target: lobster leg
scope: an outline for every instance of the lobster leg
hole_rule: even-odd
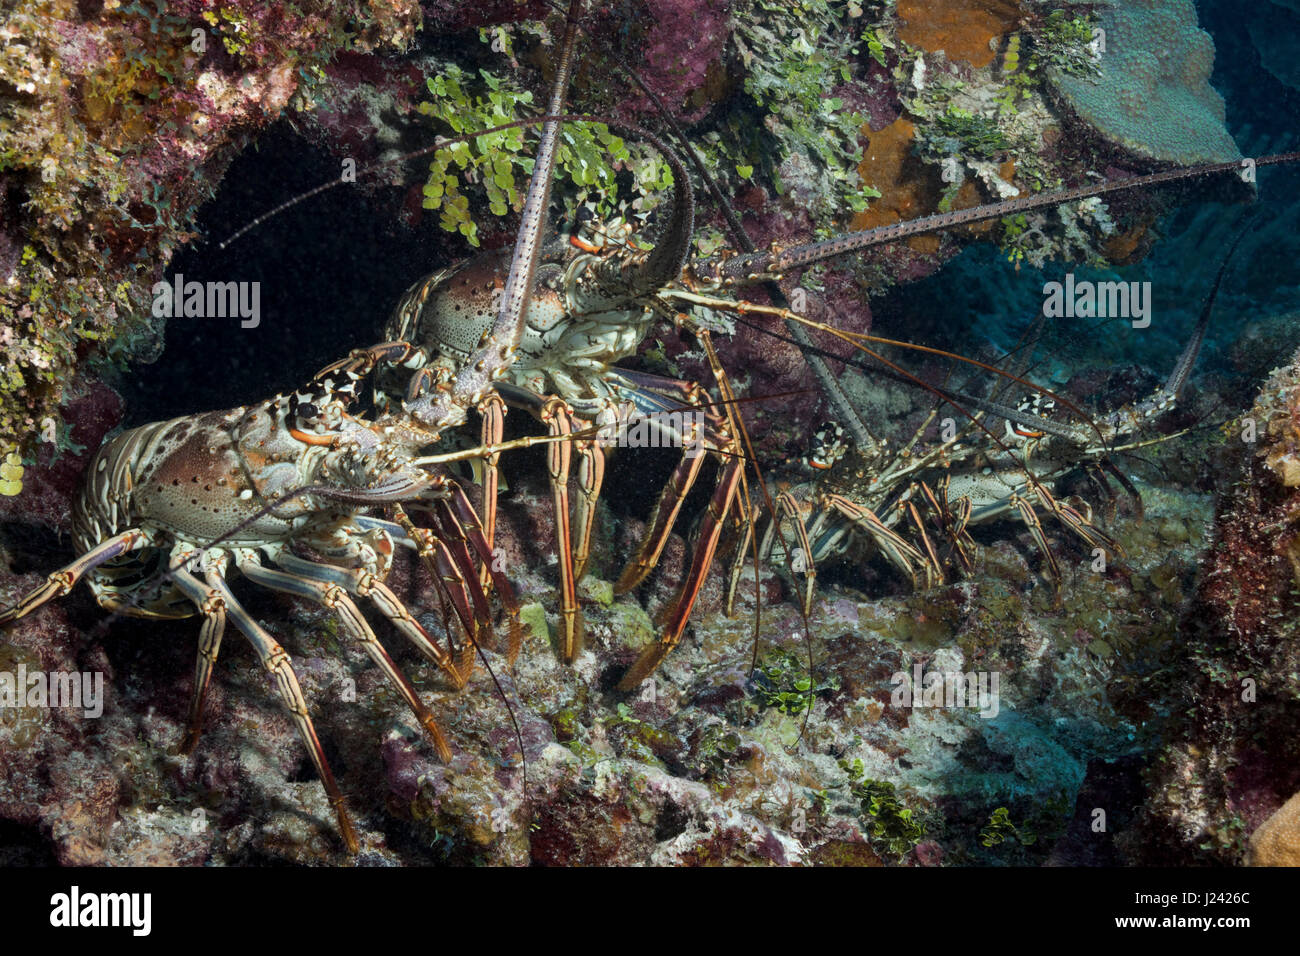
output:
[[[703,463],[702,447],[725,457],[730,456],[735,460],[734,443],[721,418],[705,412],[703,427],[699,424],[677,426],[670,416],[708,407],[708,396],[697,384],[628,370],[620,369],[613,380],[619,390],[626,393],[639,413],[629,424],[652,430],[659,439],[659,446],[678,444],[684,449],[682,458],[661,493],[638,551],[625,567],[615,587],[615,593],[625,593],[641,582],[657,563],[678,516],[682,503],[697,479]]]
[[[597,501],[603,485],[605,466],[605,453],[599,443],[593,440],[584,440],[577,443],[577,452],[580,457],[578,474],[580,494],[575,501],[574,523],[579,531],[575,545],[575,581],[580,582],[585,574],[591,545]]]
[[[106,562],[150,543],[147,532],[137,529],[128,529],[106,540],[67,566],[48,575],[46,582],[20,600],[12,607],[0,613],[0,626],[22,618],[50,600],[66,595],[83,576]]]
[[[449,487],[449,497],[441,501],[447,512],[446,520],[454,524],[478,553],[501,601],[509,616],[509,631],[507,647],[507,659],[512,664],[516,658],[522,641],[519,606],[513,589],[497,565],[495,556],[470,502],[459,485],[452,483]]]
[[[467,635],[476,635],[491,620],[481,588],[476,591],[466,577],[478,584],[477,571],[471,567],[462,574],[444,540],[428,529],[415,525],[400,503],[392,507],[399,522],[359,515],[351,519],[357,527],[366,530],[381,530],[396,541],[413,549],[425,565],[438,592],[446,620],[447,601],[451,602],[457,618]],[[459,688],[473,670],[474,640],[469,640],[462,649],[453,679]],[[424,655],[445,668],[446,655],[440,649],[436,660],[424,650],[420,639],[414,630],[409,635]],[[370,597],[369,592],[359,593],[351,584],[343,584],[354,594]],[[453,656],[456,652],[448,634],[449,651]]]
[[[1061,581],[1061,575],[1058,563],[1052,552],[1041,524],[1031,503],[1019,495],[1012,494],[1012,503],[1019,513],[1023,521],[1039,547],[1043,552],[1048,565],[1049,573],[1058,601]]]
[[[254,646],[264,667],[274,678],[283,702],[291,715],[314,763],[337,819],[347,850],[355,855],[359,848],[358,838],[310,717],[306,701],[296,678],[289,655],[248,613],[237,600],[220,574],[211,569],[205,576],[208,583],[220,596],[232,621]]]
[[[840,495],[829,495],[824,498],[824,504],[871,538],[890,562],[912,578],[914,586],[920,586],[917,576],[917,567],[924,568],[927,582],[931,579],[932,572],[924,555],[888,527],[869,509],[858,505]],[[819,541],[815,556],[819,557],[827,550],[830,543]]]
[[[798,544],[796,549],[788,552],[790,569],[792,574],[802,573],[806,579],[801,601],[805,615],[810,614],[814,592],[816,572],[812,546],[798,501],[788,492],[783,492],[777,498],[775,503],[779,509],[793,524]],[[779,517],[774,515],[773,526],[779,525]]]
[[[757,508],[744,506],[743,496],[737,503],[739,535],[729,572],[724,611],[728,617],[733,617],[735,596],[743,574],[756,529],[757,520],[756,516]],[[754,553],[755,563],[755,577],[758,577],[758,564],[771,556],[774,538],[779,524],[777,516],[772,515]]]
[[[775,512],[770,518],[758,547],[757,557],[760,562],[771,557],[775,541],[780,538],[788,569],[792,575],[801,574],[805,576],[805,585],[801,598],[804,614],[810,613],[816,574],[811,541],[799,501],[789,492],[782,492],[774,501]],[[745,557],[743,548],[749,544],[749,534],[753,532],[751,522],[741,544],[743,549],[738,553],[739,563],[733,569],[730,587],[733,592]],[[787,542],[780,523],[787,518],[792,524],[797,545],[792,548]]]
[[[458,686],[462,686],[474,666],[474,645],[481,622],[487,613],[486,608],[471,608],[471,591],[464,576],[457,566],[445,542],[428,530],[415,526],[400,504],[393,509],[406,539],[412,543],[429,572],[431,578],[451,602],[468,638],[459,662],[452,665]],[[472,574],[476,583],[478,575]],[[408,614],[403,606],[402,612]]]
[[[665,657],[680,641],[705,575],[711,566],[717,543],[726,517],[735,499],[740,482],[743,460],[733,456],[724,466],[700,529],[700,536],[691,565],[678,598],[672,608],[660,638],[645,651],[619,683],[618,688],[621,692],[632,690],[653,673]]]
[[[177,749],[177,755],[187,756],[193,752],[201,734],[203,711],[212,674],[215,667],[226,623],[226,609],[220,592],[200,581],[182,567],[172,570],[173,578],[180,589],[195,603],[203,617],[195,669],[194,686],[187,721],[187,729]],[[219,572],[224,569],[226,561],[224,553],[209,565]]]
[[[937,583],[943,583],[941,566],[919,512],[914,503],[909,500],[902,505],[906,510],[921,539],[928,561],[925,567],[926,575],[926,587],[932,586],[934,582],[931,575],[932,568],[939,579]]]
[[[1144,520],[1144,508],[1140,493],[1134,484],[1117,468],[1109,460],[1103,459],[1099,465],[1104,474],[1108,474],[1115,478],[1124,490],[1132,499],[1136,512],[1136,517],[1139,524]]]
[[[467,645],[458,663],[452,656],[435,645],[423,628],[395,594],[383,583],[374,579],[362,583],[361,594],[370,598],[383,615],[407,637],[425,657],[445,672],[451,679],[456,689],[463,688],[473,662],[473,645]]]
[[[557,556],[559,563],[561,587],[561,654],[564,661],[569,664],[576,658],[585,639],[585,625],[577,603],[575,570],[567,486],[571,459],[570,443],[565,440],[548,445],[548,470],[551,483],[556,527]],[[543,407],[540,417],[553,437],[572,434],[573,415],[560,399],[550,399]]]
[[[236,560],[237,567],[250,580],[267,588],[306,598],[336,612],[345,630],[358,641],[404,699],[420,724],[429,736],[444,764],[451,760],[451,752],[446,740],[432,715],[422,703],[411,684],[379,641],[356,605],[339,585],[322,583],[265,567],[251,554],[240,554]]]
[[[274,562],[285,570],[304,578],[341,585],[352,595],[371,600],[379,610],[417,649],[425,658],[436,665],[448,675],[457,689],[464,687],[465,678],[450,655],[436,645],[395,594],[369,572],[321,565],[281,551],[273,555]]]
[[[733,616],[735,597],[745,566],[754,532],[754,522],[752,510],[746,508],[740,522],[740,535],[730,569],[725,604],[725,612],[728,617]],[[764,557],[760,549],[759,560]]]
[[[577,601],[574,553],[572,547],[568,484],[571,461],[571,443],[567,441],[553,441],[547,445],[548,474],[552,491],[557,555],[560,577],[561,657],[567,664],[575,660],[585,638],[585,624]],[[562,400],[554,397],[544,399],[518,390],[509,390],[520,392],[525,404],[547,428],[549,436],[558,438],[572,434],[574,421],[573,413]]]
[[[615,594],[626,593],[643,581],[657,563],[678,516],[682,503],[697,479],[703,463],[703,456],[684,454],[660,494],[640,548],[623,570],[615,586]]]
[[[924,481],[920,482],[921,491],[935,510],[943,527],[951,542],[951,553],[956,554],[964,573],[971,574],[974,567],[970,552],[974,547],[974,541],[966,531],[972,509],[972,502],[968,497],[964,497],[957,502],[955,512],[949,502],[948,491],[951,476],[945,475],[941,480],[937,495]]]
[[[447,510],[443,501],[439,499],[432,504],[432,515],[438,528],[437,538],[441,547],[454,563],[454,572],[460,575],[459,587],[462,594],[467,594],[473,606],[475,627],[472,633],[472,640],[490,649],[495,649],[495,637],[485,589],[480,580],[480,568],[476,567],[470,554],[464,528]]]
[[[586,551],[574,552],[568,488],[573,442],[568,440],[553,440],[547,443],[548,475],[552,492],[557,556],[560,579],[559,589],[561,626],[560,651],[563,660],[570,663],[577,656],[585,639],[585,622],[577,601],[578,563],[585,564]],[[497,389],[509,406],[525,410],[546,427],[550,439],[565,439],[574,433],[575,414],[564,401],[554,396],[546,397],[504,382],[497,384]],[[593,502],[603,479],[603,460],[598,464],[590,464],[580,470],[579,475],[584,483],[583,493],[584,503],[578,509],[582,536],[590,545],[590,524],[595,510],[586,503]]]
[[[414,349],[407,341],[396,340],[362,348],[353,349],[348,356],[324,367],[313,376],[314,381],[339,373],[360,377],[370,373],[377,364],[401,364],[414,354]]]
[[[1055,499],[1042,485],[1036,485],[1035,493],[1044,506],[1061,521],[1063,525],[1073,532],[1090,546],[1104,548],[1122,556],[1123,550],[1117,542],[1091,524],[1090,520],[1073,507]]]

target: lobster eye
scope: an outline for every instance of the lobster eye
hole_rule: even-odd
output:
[[[319,410],[313,403],[302,403],[297,406],[296,413],[298,417],[306,419],[313,419],[319,416]]]
[[[837,422],[829,421],[823,423],[815,433],[810,451],[804,460],[811,467],[820,470],[832,468],[836,462],[846,454],[848,448],[843,429]]]

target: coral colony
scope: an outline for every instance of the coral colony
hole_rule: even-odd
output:
[[[322,4],[52,2],[13,10],[0,27],[0,178],[0,814],[17,850],[68,864],[847,865],[1298,865],[1300,780],[1293,705],[1300,690],[1300,301],[1296,135],[1280,106],[1300,88],[1295,3],[1008,0],[647,0],[580,15],[570,77],[557,67],[568,28],[553,4],[344,0]],[[70,889],[55,912],[63,925],[151,927],[148,901]],[[537,128],[559,80],[561,122],[550,177]],[[812,243],[877,229],[842,256]]]

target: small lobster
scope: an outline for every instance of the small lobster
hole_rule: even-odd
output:
[[[1121,555],[1121,546],[1092,523],[1091,508],[1081,499],[1059,500],[1050,489],[1067,474],[1080,468],[1114,477],[1140,504],[1134,485],[1108,460],[1107,456],[1175,436],[1132,441],[1138,431],[1155,423],[1173,408],[1193,368],[1211,318],[1217,294],[1242,231],[1230,245],[1204,299],[1198,321],[1166,382],[1142,402],[1080,422],[1061,421],[1054,398],[1042,388],[1033,390],[1013,408],[995,401],[935,390],[961,405],[977,408],[966,427],[954,430],[951,438],[926,447],[920,441],[939,414],[936,407],[906,445],[895,451],[874,440],[868,449],[849,444],[839,423],[827,422],[818,429],[805,464],[821,476],[813,483],[801,483],[781,493],[758,546],[759,560],[784,560],[791,571],[804,577],[802,604],[810,612],[817,565],[871,546],[916,584],[928,586],[942,580],[953,559],[963,573],[971,573],[974,543],[966,529],[1012,515],[1023,522],[1045,557],[1048,578],[1059,587],[1061,571],[1048,544],[1039,515],[1051,516],[1090,547]],[[746,527],[733,564],[728,603],[733,601],[753,526]],[[988,413],[1004,421],[1000,437],[980,421]],[[942,557],[926,524],[948,542]],[[1002,373],[1010,382],[1023,383],[1024,368]]]
[[[154,423],[126,431],[103,445],[88,466],[72,510],[73,540],[81,556],[0,615],[0,627],[24,616],[85,579],[101,607],[130,616],[168,619],[203,616],[187,732],[178,751],[188,755],[199,739],[205,697],[228,619],[251,642],[294,720],[326,790],[348,850],[357,850],[356,834],[317,737],[288,654],[246,611],[226,581],[232,567],[257,585],[309,599],[335,611],[346,633],[363,647],[407,703],[444,762],[451,751],[436,721],[378,640],[356,603],[367,600],[458,687],[462,686],[475,648],[470,641],[457,658],[435,643],[385,583],[396,541],[430,556],[437,579],[455,582],[448,588],[467,631],[474,634],[480,626],[457,592],[478,582],[477,572],[455,548],[465,540],[490,568],[491,561],[472,505],[446,473],[428,468],[442,460],[416,458],[416,451],[438,439],[406,416],[367,421],[347,413],[367,364],[380,357],[396,361],[411,350],[402,342],[370,348],[316,377],[308,387],[253,405]],[[441,540],[409,525],[366,515],[365,509],[415,499],[434,502],[444,531]],[[409,411],[438,418],[451,407],[442,391]],[[516,610],[508,582],[497,573],[492,580],[506,607]],[[495,448],[442,457],[451,460],[502,450]],[[511,649],[518,646],[518,622],[512,618]],[[307,559],[294,552],[307,548],[321,557]]]
[[[367,599],[460,688],[472,664],[478,638],[491,632],[481,573],[490,580],[510,614],[509,657],[520,647],[518,609],[508,582],[495,568],[476,511],[448,473],[432,467],[535,443],[537,438],[421,458],[419,452],[465,421],[466,409],[480,403],[514,359],[535,261],[541,209],[545,209],[556,124],[547,124],[526,206],[525,223],[498,309],[459,366],[422,379],[417,390],[374,421],[348,413],[364,378],[379,364],[399,365],[412,359],[413,348],[399,340],[360,350],[319,372],[306,387],[257,404],[154,423],[127,431],[103,445],[88,466],[72,510],[74,543],[83,554],[0,615],[0,626],[17,620],[86,579],[100,605],[117,613],[152,618],[203,616],[189,723],[179,751],[189,754],[199,738],[204,700],[228,618],[246,636],[273,677],[321,778],[347,849],[356,853],[359,840],[312,723],[288,654],[241,605],[225,580],[232,566],[257,585],[310,599],[336,612],[345,631],[362,645],[407,703],[445,762],[452,754],[440,727],[378,640],[354,599]],[[395,542],[417,549],[455,609],[470,638],[457,656],[439,648],[386,584]],[[400,504],[411,500],[431,502],[439,528],[436,533],[415,527]],[[382,505],[394,505],[397,523],[363,513]],[[293,553],[303,548],[320,558]]]

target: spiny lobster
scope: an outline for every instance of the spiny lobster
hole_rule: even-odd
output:
[[[232,566],[261,587],[296,595],[335,611],[346,634],[361,644],[410,707],[444,762],[452,750],[429,710],[378,640],[354,599],[366,599],[458,687],[464,684],[480,639],[490,637],[491,623],[480,567],[510,614],[509,658],[515,657],[521,638],[517,607],[509,583],[495,567],[475,509],[442,465],[536,443],[529,439],[421,458],[419,453],[462,422],[509,366],[518,345],[535,261],[541,210],[545,209],[556,124],[547,124],[525,214],[526,222],[497,312],[460,364],[422,382],[419,390],[374,420],[349,413],[362,381],[378,363],[402,364],[414,355],[409,344],[393,341],[357,351],[319,372],[306,387],[253,405],[168,420],[131,429],[106,442],[89,463],[72,510],[73,539],[82,555],[0,614],[0,627],[16,621],[86,580],[100,606],[124,615],[152,618],[203,616],[188,727],[179,751],[187,755],[198,742],[205,699],[227,620],[248,638],[275,683],[323,783],[348,851],[358,851],[357,835],[312,722],[289,656],[241,605],[225,580]],[[469,638],[458,655],[439,647],[385,583],[396,542],[416,549],[453,605]],[[411,500],[431,503],[439,525],[436,533],[415,527],[400,504]],[[363,513],[386,504],[395,507],[397,523]],[[320,556],[309,559],[294,552],[304,548]]]
[[[1173,408],[1191,373],[1207,331],[1219,289],[1242,231],[1228,249],[1204,299],[1197,323],[1165,384],[1137,404],[1077,422],[1064,421],[1047,390],[1032,391],[1015,406],[962,394],[961,404],[978,409],[965,426],[943,441],[926,445],[921,441],[940,413],[936,406],[908,442],[895,450],[875,439],[866,449],[849,443],[837,422],[826,422],[817,432],[805,465],[819,476],[812,482],[800,482],[780,493],[758,546],[759,560],[782,561],[805,581],[801,600],[806,614],[811,612],[817,565],[874,547],[892,564],[918,584],[936,584],[954,564],[963,574],[972,572],[974,543],[966,529],[1011,515],[1024,523],[1044,556],[1049,579],[1059,588],[1060,569],[1045,536],[1039,514],[1053,517],[1081,541],[1110,555],[1123,554],[1120,545],[1093,524],[1091,508],[1081,499],[1060,500],[1050,491],[1065,474],[1080,469],[1094,473],[1103,485],[1109,473],[1140,503],[1135,487],[1109,460],[1110,456],[1171,438],[1133,439],[1134,434],[1153,425]],[[745,561],[752,525],[747,525],[733,564],[727,605],[731,605]],[[1028,355],[1013,372],[1003,373],[1012,384],[1022,382]],[[1004,421],[1000,436],[986,426],[986,412]],[[934,532],[948,545],[942,555],[930,537]]]
[[[288,654],[243,607],[225,580],[232,567],[260,586],[301,596],[335,611],[345,632],[363,647],[407,703],[444,761],[451,758],[449,746],[433,717],[373,633],[355,600],[367,600],[458,687],[463,685],[472,643],[456,658],[435,643],[385,583],[396,541],[430,556],[436,579],[461,580],[463,563],[452,549],[464,539],[489,562],[473,508],[447,472],[428,468],[444,462],[416,457],[439,436],[406,416],[367,421],[348,414],[364,364],[354,363],[340,375],[325,373],[307,387],[249,406],[169,420],[131,429],[108,441],[91,460],[72,510],[73,541],[82,557],[48,576],[46,583],[0,614],[0,627],[23,617],[85,579],[100,606],[115,612],[143,618],[203,617],[188,728],[179,752],[189,754],[199,739],[204,702],[227,620],[246,636],[273,677],[327,791],[348,849],[357,850],[356,835],[317,737]],[[366,509],[417,499],[435,502],[444,526],[441,539],[362,512]],[[411,412],[440,417],[455,406],[443,391]],[[508,583],[498,574],[493,581],[508,609],[514,604]],[[479,627],[469,608],[457,602],[462,621],[471,635]],[[381,349],[390,359],[410,350],[400,343]],[[293,552],[305,547],[322,556],[310,561]],[[511,647],[518,646],[517,623],[512,623]]]

